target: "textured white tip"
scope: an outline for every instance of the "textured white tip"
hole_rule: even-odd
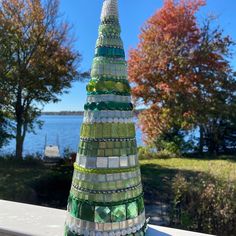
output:
[[[105,18],[110,16],[114,16],[118,18],[118,0],[104,0],[102,10],[101,16],[101,20]]]

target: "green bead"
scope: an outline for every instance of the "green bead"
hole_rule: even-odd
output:
[[[138,210],[137,203],[135,202],[131,202],[133,203],[128,203],[127,206],[127,219],[132,219],[137,217],[138,215]]]
[[[107,207],[97,206],[95,209],[95,222],[98,223],[104,223],[111,222],[111,211],[109,207]]]
[[[112,207],[111,218],[112,222],[118,222],[125,221],[126,219],[126,206],[124,205],[120,205],[118,206]]]
[[[96,90],[101,91],[106,91],[107,90],[104,82],[103,81],[99,81],[98,83],[97,81],[96,87],[95,85]]]
[[[114,87],[114,82],[112,81],[106,81],[105,84],[107,90],[112,90]]]

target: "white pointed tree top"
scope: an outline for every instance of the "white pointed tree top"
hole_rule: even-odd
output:
[[[101,20],[105,18],[110,16],[114,16],[118,18],[118,0],[104,0],[102,10],[101,16]]]

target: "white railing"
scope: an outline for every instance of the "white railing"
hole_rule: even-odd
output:
[[[0,236],[63,236],[64,225],[65,219],[65,211],[51,208],[42,207],[38,206],[6,201],[0,200]],[[147,236],[204,236],[205,234],[190,232],[169,228],[150,225],[148,231]]]

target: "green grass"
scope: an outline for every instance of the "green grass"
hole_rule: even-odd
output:
[[[216,159],[206,158],[202,159],[188,158],[181,158],[159,159],[148,159],[140,161],[146,202],[152,204],[156,201],[160,201],[170,203],[172,197],[172,181],[175,176],[180,173],[187,178],[196,176],[200,173],[207,178],[215,178],[222,181],[230,181],[236,183],[236,156],[234,160],[233,157],[227,159],[227,157],[223,157],[220,159]]]
[[[22,202],[47,206],[61,208],[65,208],[71,182],[72,174],[72,167],[63,166],[59,167],[50,168],[44,166],[42,162],[38,160],[24,160],[6,159],[0,158],[0,199]]]
[[[72,166],[64,166],[48,168],[43,165],[41,161],[32,159],[21,161],[13,159],[6,159],[0,158],[0,199],[4,199],[60,208],[65,208],[72,178],[73,168]],[[172,199],[172,186],[171,188],[173,178],[179,173],[187,177],[196,176],[201,173],[207,177],[205,178],[216,178],[223,181],[234,181],[236,184],[236,159],[224,157],[223,159],[211,159],[177,158],[140,160],[146,203],[154,204],[154,203],[159,201],[169,203]]]

